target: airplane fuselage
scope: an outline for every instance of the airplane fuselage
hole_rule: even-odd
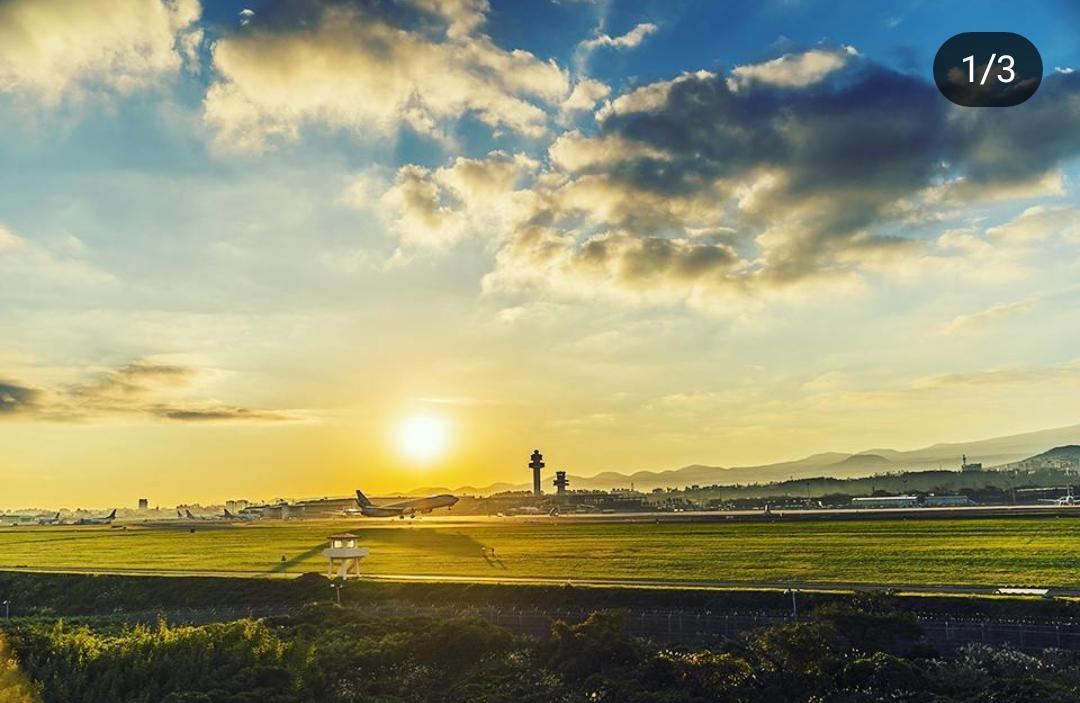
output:
[[[441,494],[422,498],[406,500],[391,504],[379,506],[371,505],[361,505],[359,509],[362,515],[369,517],[413,517],[418,514],[424,514],[440,508],[450,508],[460,500],[455,496],[447,494]]]

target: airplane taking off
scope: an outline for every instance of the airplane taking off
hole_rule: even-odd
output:
[[[81,518],[72,523],[75,525],[110,525],[114,520],[116,516],[116,509],[114,508],[109,514],[103,517],[93,517]]]
[[[383,506],[375,506],[360,490],[356,490],[356,497],[359,508],[361,514],[367,517],[397,517],[402,519],[407,516],[413,519],[417,514],[430,513],[432,510],[445,507],[449,509],[458,502],[458,498],[449,494],[443,494],[414,499],[406,500]]]

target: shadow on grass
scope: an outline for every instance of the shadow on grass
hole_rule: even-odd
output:
[[[311,548],[291,558],[285,558],[268,571],[268,573],[283,573],[288,571],[290,567],[297,565],[317,555],[323,550],[328,547],[329,542],[321,542]]]

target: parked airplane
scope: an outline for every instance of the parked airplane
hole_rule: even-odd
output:
[[[261,516],[257,513],[246,513],[242,512],[238,514],[231,513],[228,509],[223,509],[223,519],[230,520],[250,521],[259,520]]]
[[[383,506],[375,506],[360,490],[356,490],[356,496],[361,515],[368,517],[394,517],[403,518],[407,516],[413,519],[417,514],[428,513],[435,509],[446,507],[450,508],[460,500],[453,495],[443,494],[414,499],[406,500]]]
[[[61,517],[61,513],[57,512],[54,516],[39,516],[37,519],[37,524],[43,526],[57,525],[62,523]]]
[[[103,517],[93,517],[81,518],[72,523],[75,525],[110,525],[114,520],[116,516],[116,509],[113,509],[109,514]]]

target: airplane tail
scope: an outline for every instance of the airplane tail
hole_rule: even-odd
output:
[[[186,517],[189,519],[195,519],[195,517],[188,508],[186,511],[185,509]]]
[[[371,505],[370,501],[358,488],[356,491],[356,496],[357,502],[360,507],[367,507]]]
[[[111,520],[115,519],[117,510],[114,508],[110,513],[110,514],[106,516],[106,520]]]
[[[226,508],[227,509],[223,509],[223,516],[226,518],[234,518],[235,516]]]

